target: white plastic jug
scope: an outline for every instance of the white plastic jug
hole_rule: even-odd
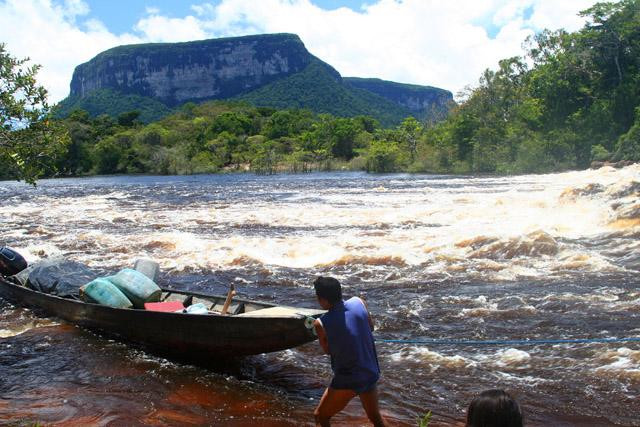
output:
[[[208,311],[206,306],[202,303],[195,303],[197,304],[193,304],[186,308],[185,312],[189,314],[208,314]]]

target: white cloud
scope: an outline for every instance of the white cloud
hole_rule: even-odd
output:
[[[46,0],[27,1],[23,0],[8,0],[0,4],[0,40],[4,43],[11,54],[20,58],[29,57],[32,63],[42,64],[42,68],[37,78],[49,91],[51,102],[56,102],[68,95],[69,85],[74,67],[79,64],[87,61],[101,51],[117,45],[138,42],[140,38],[127,34],[117,36],[111,33],[99,21],[91,20],[81,24],[76,23],[88,10],[86,4],[79,0],[67,1],[61,4]]]
[[[207,32],[202,28],[202,24],[193,16],[188,16],[184,18],[170,18],[159,15],[155,10],[151,10],[149,16],[142,18],[135,26],[135,30],[143,34],[145,39],[158,42],[176,42],[203,39],[208,37]]]
[[[569,31],[575,31],[582,27],[585,19],[578,16],[578,12],[585,10],[592,6],[597,1],[587,0],[580,0],[562,1],[556,2],[544,0],[534,0],[534,12],[530,19],[530,23],[537,29],[541,29],[548,28],[553,29],[564,28]]]
[[[117,45],[150,41],[180,41],[217,37],[276,32],[297,33],[312,53],[332,65],[344,76],[377,77],[401,82],[431,85],[448,89],[455,93],[467,85],[476,83],[481,72],[488,67],[495,67],[499,59],[521,54],[521,44],[527,36],[544,28],[576,30],[585,22],[576,13],[594,4],[596,0],[573,0],[567,3],[548,0],[461,0],[450,2],[435,0],[380,0],[367,4],[358,12],[345,8],[326,11],[307,0],[223,0],[218,3],[195,4],[191,8],[192,14],[179,18],[166,17],[156,8],[148,8],[146,15],[138,21],[129,33],[117,35],[112,33],[99,21],[85,19],[89,8],[83,0],[69,0],[54,2],[50,0],[0,0],[0,38],[15,56],[30,56],[34,62],[43,64],[40,80],[50,91],[52,101],[58,101],[68,94],[68,87],[74,67],[104,50]],[[499,30],[494,38],[489,37],[481,22],[490,23]],[[523,15],[530,7],[534,11],[528,19]]]
[[[87,4],[82,0],[64,0],[63,7],[59,10],[61,10],[64,16],[72,20],[77,16],[86,15],[90,10]]]
[[[595,1],[580,0],[559,4],[550,0],[483,1],[463,0],[444,2],[437,0],[381,0],[366,6],[359,13],[346,8],[328,11],[318,8],[307,0],[265,0],[258,2],[250,0],[223,0],[218,6],[204,5],[195,9],[202,26],[215,36],[248,34],[256,32],[290,32],[298,34],[312,53],[334,66],[345,76],[376,77],[403,82],[438,86],[457,92],[467,85],[476,83],[481,72],[488,67],[495,67],[500,59],[522,53],[521,45],[526,37],[545,27],[576,29],[584,22],[575,13]],[[489,18],[500,30],[493,40],[479,23]],[[525,21],[524,13],[532,6],[534,14]]]

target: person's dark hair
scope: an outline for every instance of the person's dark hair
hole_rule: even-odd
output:
[[[316,294],[319,297],[326,299],[329,303],[334,304],[342,300],[342,293],[341,286],[338,280],[334,278],[330,277],[324,277],[320,276],[313,282]]]
[[[509,394],[502,390],[498,389],[493,389],[484,391],[474,398],[468,407],[466,427],[523,427],[523,417],[518,403]]]

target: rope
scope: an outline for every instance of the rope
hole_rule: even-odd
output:
[[[464,346],[492,345],[495,346],[507,345],[514,346],[537,345],[550,344],[566,344],[589,343],[609,343],[632,342],[640,342],[640,337],[627,337],[625,338],[593,338],[571,339],[565,339],[509,340],[460,340],[438,339],[415,340],[387,339],[376,339],[376,342],[395,344],[405,344],[432,345],[436,346],[441,345]]]

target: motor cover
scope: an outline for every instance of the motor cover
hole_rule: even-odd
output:
[[[12,276],[27,268],[27,263],[25,259],[18,253],[14,250],[7,247],[0,247],[0,273],[4,276]]]

